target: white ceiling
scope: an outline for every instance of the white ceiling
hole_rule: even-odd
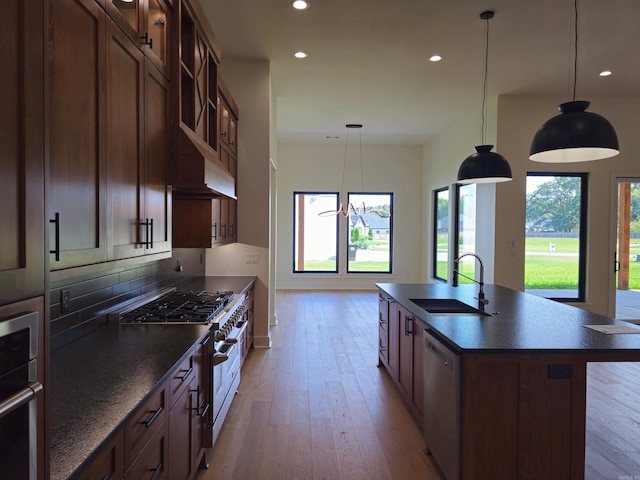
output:
[[[488,93],[490,97],[505,94],[530,95],[556,95],[571,101],[573,54],[573,0],[310,0],[310,9],[303,11],[293,10],[290,0],[200,0],[222,49],[222,64],[238,59],[270,60],[273,89],[277,98],[277,127],[279,141],[326,141],[327,136],[344,137],[346,123],[363,123],[362,140],[370,142],[421,144],[459,117],[480,111],[482,100],[485,24],[479,14],[485,10],[495,10],[495,17],[489,21]],[[579,0],[577,99],[589,100],[599,96],[640,96],[640,0]],[[299,49],[310,55],[301,61],[292,56]],[[444,57],[440,63],[429,62],[427,58],[436,53]],[[608,77],[599,77],[598,73],[606,68],[614,73]],[[549,106],[549,118],[558,112],[554,103]]]

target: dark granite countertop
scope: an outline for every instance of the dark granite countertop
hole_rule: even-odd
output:
[[[136,324],[132,325],[108,324],[95,331],[51,353],[50,395],[51,401],[51,449],[51,480],[66,480],[101,444],[109,439],[125,421],[130,413],[148,397],[161,382],[168,378],[168,373],[181,362],[196,343],[205,336],[211,325],[205,324],[152,325]],[[240,294],[256,277],[204,277],[192,281],[180,289],[231,290]]]
[[[568,353],[614,353],[640,349],[640,334],[607,334],[592,330],[583,325],[623,325],[638,329],[640,333],[640,327],[558,302],[496,285],[485,285],[485,294],[490,303],[484,309],[492,316],[443,316],[431,315],[409,299],[424,298],[450,298],[457,299],[473,307],[477,307],[478,286],[469,284],[455,287],[445,284],[409,284],[379,283],[378,288],[395,299],[423,322],[454,349],[463,352],[485,353],[514,352],[528,353],[537,352]]]

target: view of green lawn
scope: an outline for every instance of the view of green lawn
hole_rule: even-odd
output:
[[[557,238],[532,237],[526,238],[525,251],[525,289],[577,289],[578,273],[578,238]],[[640,255],[640,243],[631,242],[630,251],[631,260],[629,264],[629,289],[640,289],[640,262],[635,261],[636,255]],[[473,276],[473,263],[461,263],[460,272],[469,276]],[[447,244],[438,242],[438,252],[447,252]],[[446,268],[446,260],[438,261],[440,271]],[[467,279],[459,278],[460,283],[471,283]],[[550,244],[554,244],[554,251],[550,252]]]
[[[568,238],[527,237],[525,247],[525,289],[577,289],[578,273],[578,238]],[[631,242],[630,255],[632,259],[629,264],[629,289],[640,289],[640,262],[635,261],[636,255],[640,255],[640,243]],[[356,256],[356,262],[352,262],[351,267],[352,271],[375,272],[388,267],[388,263],[384,261],[364,260],[359,262]],[[335,260],[309,260],[305,262],[305,271],[332,271],[335,267]],[[471,262],[462,262],[459,271],[464,275],[472,277],[474,273],[475,264]],[[372,250],[385,250],[389,247],[383,242],[376,242],[370,246]],[[446,239],[438,243],[438,251],[443,253],[447,251]],[[447,262],[443,260],[438,261],[439,271],[445,271]],[[460,277],[459,283],[472,283],[470,280]],[[551,252],[550,244],[554,246]]]

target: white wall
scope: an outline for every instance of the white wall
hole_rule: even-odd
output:
[[[277,228],[278,232],[276,282],[278,289],[374,289],[377,282],[417,282],[421,280],[421,267],[424,261],[421,237],[423,217],[422,150],[422,146],[362,145],[362,154],[364,166],[364,188],[361,184],[359,156],[356,162],[349,154],[345,179],[345,191],[394,192],[393,228],[394,232],[393,261],[393,275],[375,274],[293,274],[293,192],[298,191],[339,191],[341,187],[345,149],[344,142],[328,144],[278,144],[278,175]],[[344,273],[346,258],[346,218],[341,216],[340,257],[344,264],[338,269]]]
[[[257,277],[254,300],[255,308],[254,344],[258,347],[266,347],[270,346],[269,321],[273,314],[273,305],[270,301],[271,293],[269,276],[270,204],[270,128],[271,115],[270,108],[270,66],[268,61],[240,61],[220,64],[220,73],[239,108],[238,135],[238,243],[214,248],[206,250],[206,275],[248,275]],[[259,264],[246,264],[246,253],[257,253],[261,256]]]

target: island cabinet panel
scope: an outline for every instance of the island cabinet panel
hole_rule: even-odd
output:
[[[424,405],[423,350],[422,323],[409,311],[397,302],[394,307],[398,337],[398,375],[396,383],[418,425],[422,425],[424,414]]]
[[[106,261],[105,170],[105,139],[104,135],[105,99],[104,55],[105,39],[105,12],[92,0],[51,0],[49,4],[50,19],[49,76],[49,210],[51,246],[50,269],[55,270]]]
[[[107,203],[108,229],[111,260],[171,251],[171,192],[167,184],[167,103],[168,83],[152,65],[146,62],[141,52],[116,25],[107,21],[107,124],[107,153],[108,161],[107,176],[108,198]]]
[[[528,356],[487,354],[483,355],[463,355],[461,441],[462,479],[479,479],[510,478],[534,479],[547,478],[584,479],[584,442],[574,440],[584,437],[584,418],[586,414],[586,363],[569,356],[536,355]]]
[[[379,328],[378,332],[379,334],[378,348],[379,364],[384,365],[388,370],[389,366],[389,299],[380,294],[378,299],[379,303],[379,307],[378,312],[379,320],[378,324]]]

